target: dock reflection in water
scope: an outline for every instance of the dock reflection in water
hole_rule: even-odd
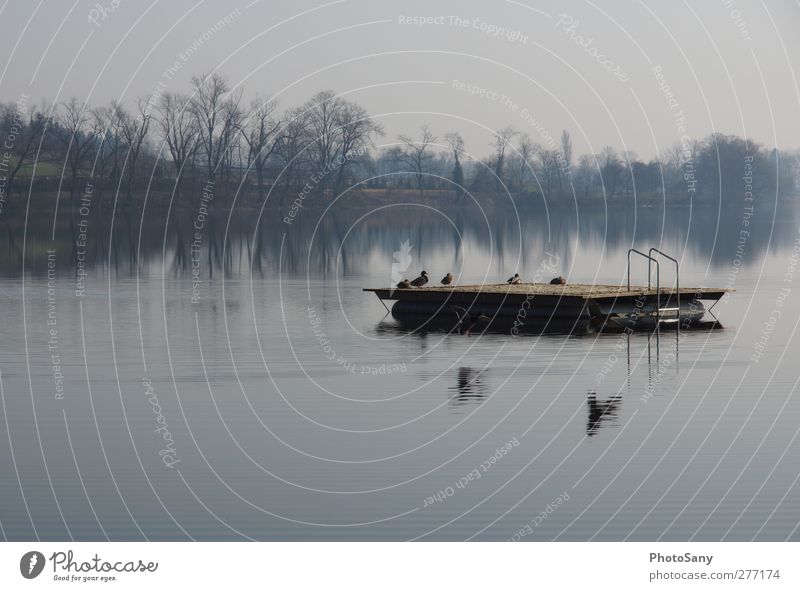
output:
[[[644,349],[637,351],[634,343],[632,351],[631,332],[624,332],[620,337],[625,339],[627,367],[626,389],[629,394],[633,391],[632,378],[638,364],[646,362],[647,383],[643,390],[643,397],[649,398],[667,374],[677,375],[679,371],[679,365],[680,333],[674,333],[670,330],[670,336],[662,346],[662,334],[660,330],[656,330],[646,336],[646,356]],[[604,399],[598,399],[596,391],[589,391],[587,398],[588,417],[586,427],[586,435],[591,437],[597,434],[600,428],[609,425],[616,426],[619,416],[623,399],[622,393],[614,394]],[[667,351],[662,360],[661,351],[663,345],[667,345]]]
[[[587,436],[594,436],[598,431],[606,422],[615,423],[618,417],[619,406],[622,401],[622,395],[618,394],[612,396],[604,400],[598,400],[595,392],[589,392],[587,397],[588,411],[588,419],[586,429]]]

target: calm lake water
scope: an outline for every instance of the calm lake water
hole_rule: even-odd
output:
[[[800,375],[798,221],[793,209],[763,200],[752,219],[742,207],[664,210],[610,208],[560,209],[464,208],[450,212],[405,204],[368,211],[302,211],[289,226],[274,212],[204,220],[196,231],[192,211],[165,223],[162,213],[133,218],[74,217],[53,223],[51,215],[14,216],[0,231],[0,301],[4,310],[0,356],[0,525],[7,540],[411,540],[800,540],[800,398],[795,394]],[[389,286],[394,275],[411,278],[426,268],[435,281],[450,270],[460,283],[502,281],[516,271],[529,280],[556,256],[558,271],[572,282],[624,283],[627,249],[657,247],[681,259],[681,284],[736,288],[736,292],[713,309],[725,330],[631,335],[466,336],[401,330],[365,287]],[[645,281],[644,270],[637,267],[634,282]]]

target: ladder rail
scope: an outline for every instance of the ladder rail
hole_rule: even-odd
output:
[[[628,249],[627,262],[627,287],[629,292],[630,290],[631,255],[636,254],[648,260],[648,291],[651,287],[651,276],[652,264],[655,264],[656,268],[656,292],[657,297],[656,308],[656,326],[658,326],[660,319],[660,270],[659,261],[652,256],[636,249],[632,248]]]
[[[674,263],[676,268],[676,276],[675,283],[676,281],[677,303],[678,331],[680,331],[680,320],[681,298],[679,275],[679,261],[675,258],[652,246],[647,253],[651,256],[655,253],[668,259]],[[650,273],[650,267],[647,272]],[[659,304],[660,302],[660,296],[659,298]]]

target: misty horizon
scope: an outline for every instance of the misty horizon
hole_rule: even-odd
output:
[[[300,104],[319,90],[329,89],[363,106],[392,139],[427,124],[438,134],[460,130],[472,155],[482,157],[494,131],[510,125],[534,136],[537,132],[523,115],[526,111],[555,138],[564,129],[571,131],[576,153],[597,154],[607,145],[651,159],[683,136],[697,140],[715,133],[746,137],[769,148],[794,150],[800,147],[796,110],[799,94],[790,55],[800,53],[796,37],[781,34],[791,3],[773,3],[768,7],[752,2],[687,5],[686,12],[663,14],[645,4],[604,12],[576,2],[530,5],[498,1],[489,16],[484,4],[441,2],[434,7],[410,1],[400,10],[358,2],[270,4],[251,3],[246,6],[194,6],[184,1],[152,9],[117,1],[117,6],[86,2],[68,8],[55,5],[31,13],[7,3],[0,15],[13,30],[29,31],[19,42],[10,34],[3,42],[9,59],[0,76],[0,96],[11,103],[26,94],[30,105],[46,100],[58,103],[72,96],[95,107],[116,100],[130,108],[136,96],[150,96],[165,87],[174,92],[186,91],[194,73],[215,71],[229,78],[232,88],[244,87],[246,100],[269,94],[283,106]],[[322,44],[330,63],[304,70],[304,66],[317,59]],[[374,38],[382,39],[380,52],[360,51]],[[785,93],[766,92],[785,81]],[[675,116],[679,111],[685,120],[680,132]],[[84,35],[66,36],[66,30],[81,30]],[[672,106],[664,86],[674,95]],[[125,51],[136,42],[137,52]]]

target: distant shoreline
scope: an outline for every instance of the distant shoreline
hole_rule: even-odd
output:
[[[428,190],[422,197],[417,190],[379,189],[363,189],[344,192],[336,199],[331,196],[313,195],[302,201],[302,209],[314,210],[331,209],[365,209],[403,205],[417,205],[438,208],[449,208],[475,205],[494,208],[510,207],[525,208],[551,207],[582,208],[608,207],[615,208],[657,208],[720,207],[719,200],[706,197],[689,198],[672,195],[637,194],[635,198],[631,196],[620,196],[607,200],[600,196],[577,198],[552,198],[544,200],[540,194],[513,194],[479,193],[473,195],[457,196],[451,191]],[[29,196],[17,194],[7,199],[0,219],[13,217],[26,209],[36,212],[52,211],[57,201],[59,210],[79,209],[80,205],[79,195],[70,205],[69,191],[62,191],[61,196],[56,192],[38,192]],[[296,196],[283,192],[268,194],[263,203],[254,192],[218,196],[211,211],[217,212],[229,211],[232,204],[237,211],[285,211],[291,207]],[[144,203],[150,211],[192,211],[197,208],[201,190],[191,197],[183,196],[178,204],[174,199],[170,204],[171,195],[167,192],[153,191],[146,196],[138,195],[129,203],[122,194],[116,200],[116,211],[140,211]],[[94,206],[108,212],[114,209],[114,192],[94,189]],[[797,200],[797,196],[777,198],[778,204],[794,204]],[[742,200],[733,196],[723,200],[723,205],[739,205]],[[775,196],[761,195],[759,200],[775,204]]]

